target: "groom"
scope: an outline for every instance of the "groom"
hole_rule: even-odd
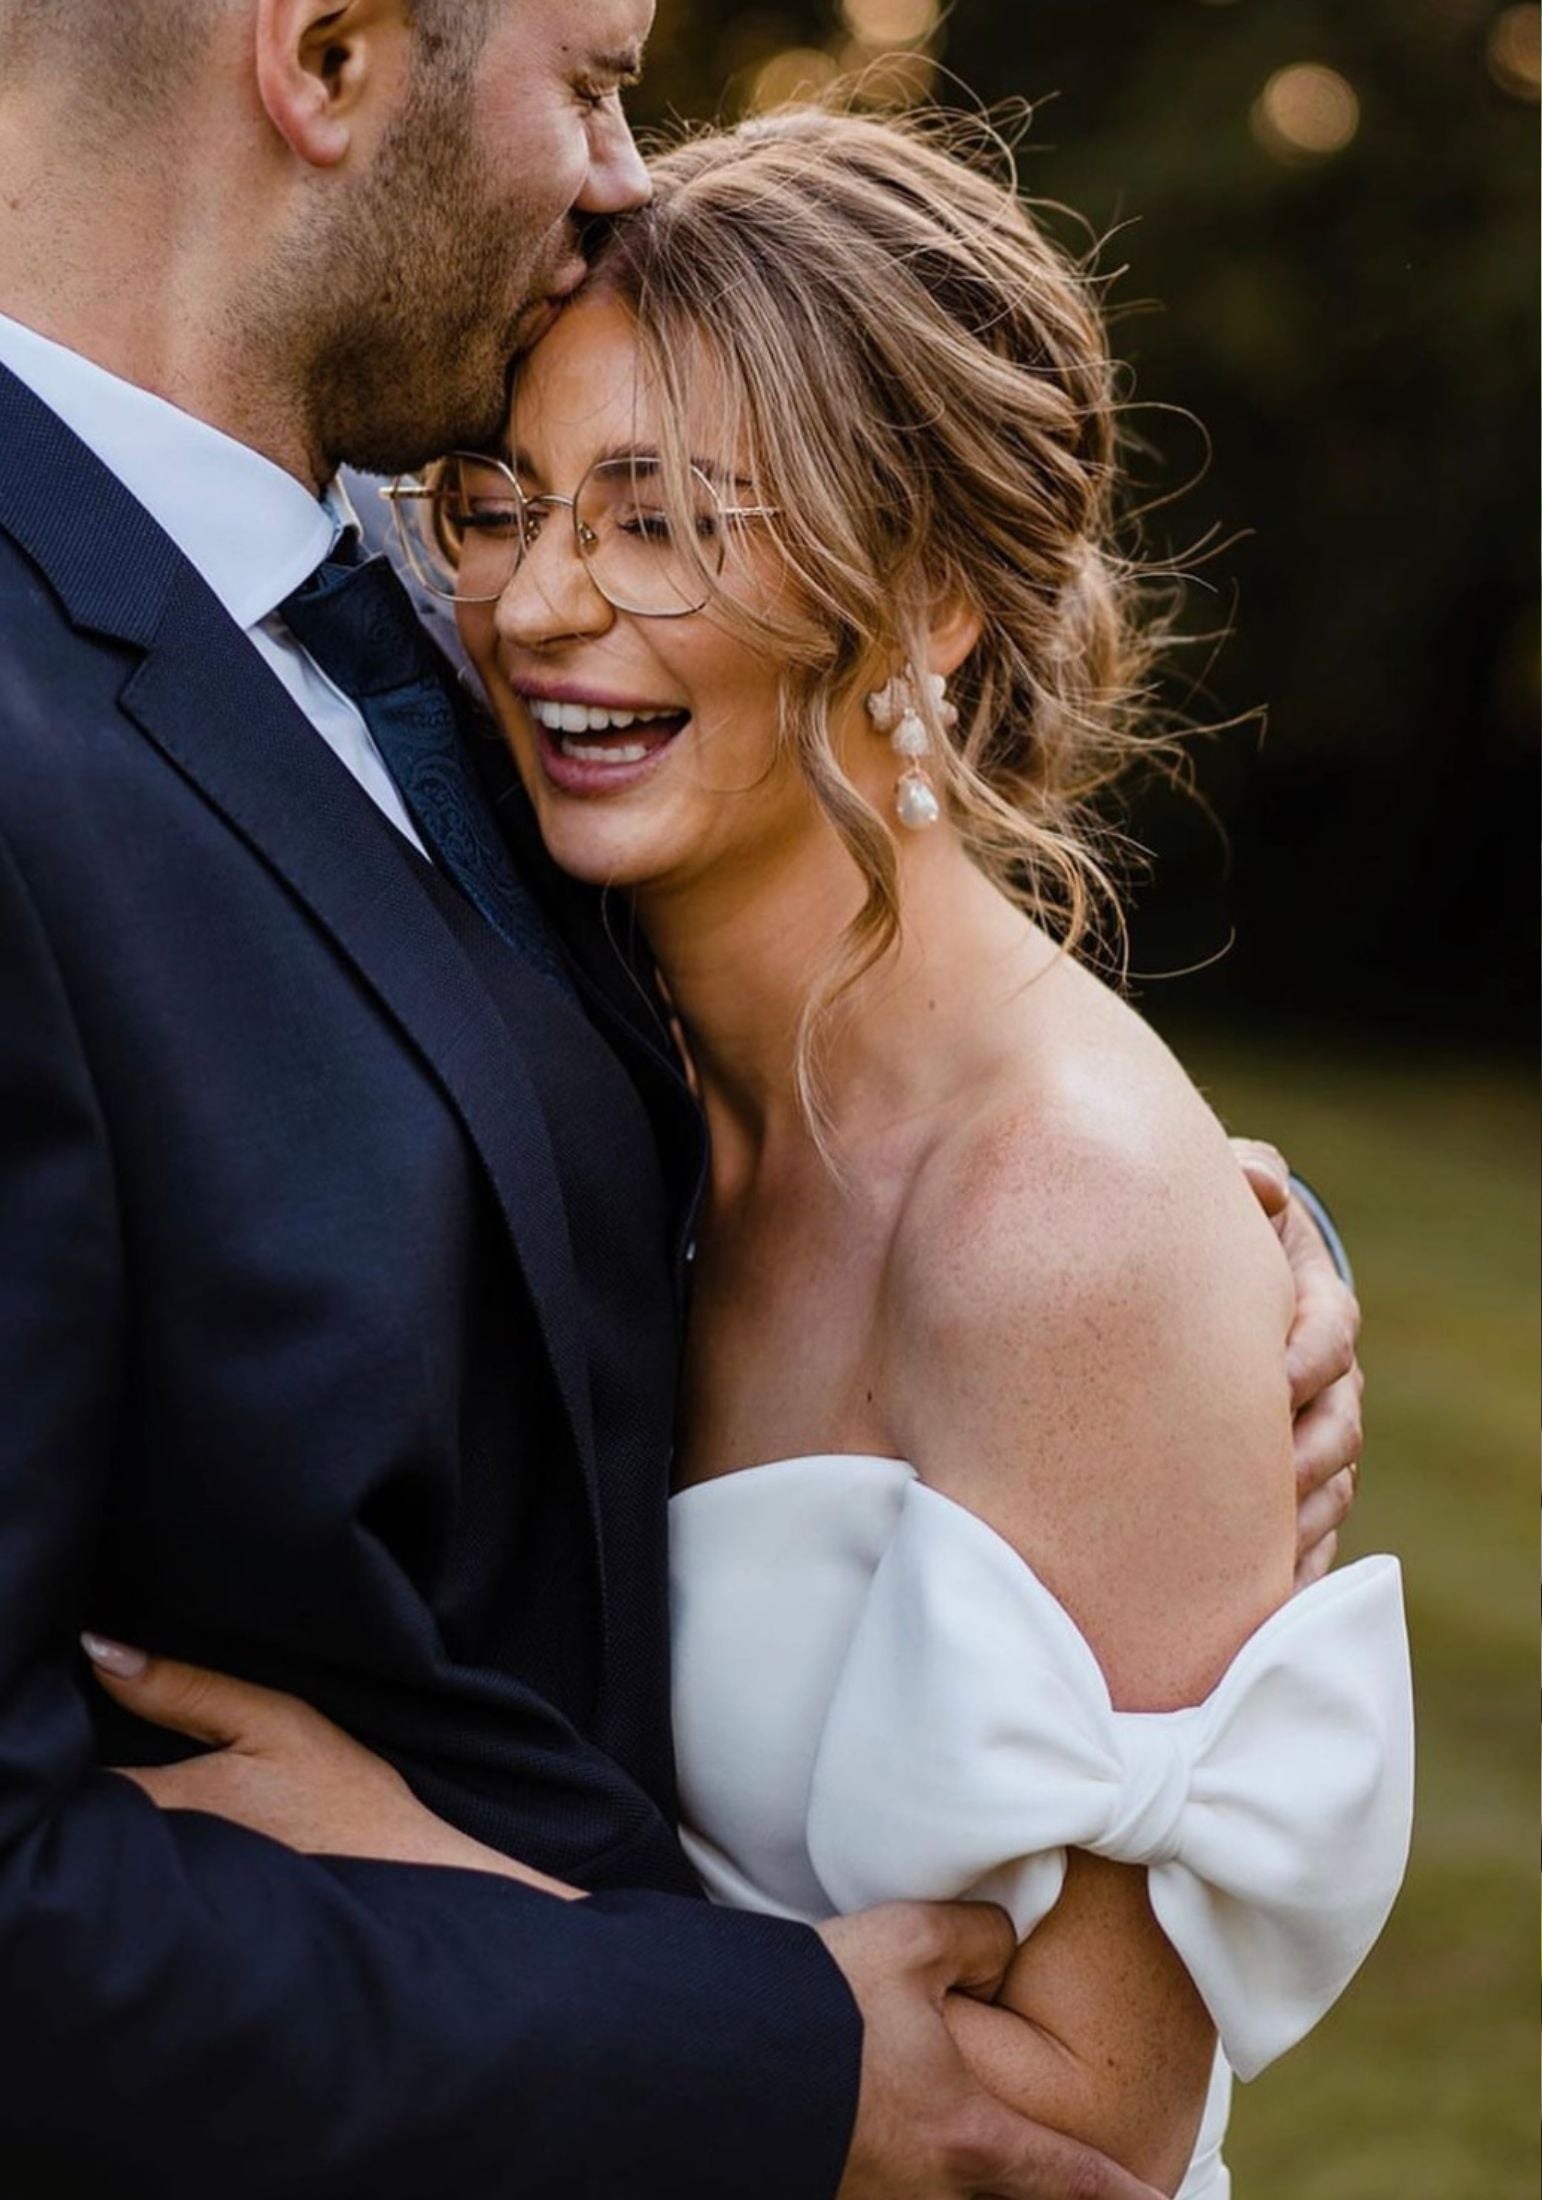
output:
[[[647,0],[0,0],[0,2078],[0,2187],[10,2200],[153,2191],[164,2200],[476,2200],[504,2192],[796,2200],[966,2193],[1133,2200],[1131,2180],[971,2090],[937,2011],[947,1986],[991,1987],[1011,1935],[990,1910],[900,1908],[817,1934],[704,1906],[672,1834],[664,1543],[674,1371],[702,1130],[632,953],[546,865],[510,803],[511,848],[492,824],[502,756],[471,727],[381,567],[360,566],[325,489],[340,461],[387,473],[497,432],[509,359],[580,277],[583,225],[637,204],[647,185],[618,103],[652,20]],[[75,1643],[86,1624],[300,1694],[401,1766],[433,1809],[483,1840],[596,1892],[573,1906],[479,1875],[293,1854],[217,1819],[157,1810],[103,1764],[150,1761],[165,1744],[94,1691]]]

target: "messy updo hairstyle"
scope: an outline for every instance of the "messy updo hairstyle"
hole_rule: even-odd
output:
[[[689,422],[714,421],[714,446],[738,456],[791,582],[768,613],[720,591],[716,610],[784,663],[782,735],[866,883],[865,903],[808,1002],[799,1052],[800,1090],[811,1120],[820,1123],[818,1040],[832,1007],[895,940],[902,921],[895,826],[861,795],[840,764],[833,726],[908,660],[924,663],[933,607],[962,599],[983,621],[982,639],[951,684],[959,722],[950,732],[928,701],[932,777],[978,865],[1072,950],[1117,931],[1119,913],[1090,799],[1157,737],[1145,719],[1154,629],[1141,576],[1116,547],[1116,391],[1096,286],[1039,226],[995,161],[964,149],[960,124],[801,107],[690,138],[652,160],[653,204],[617,226],[596,262],[593,285],[629,306],[659,414],[664,492],[689,513]]]

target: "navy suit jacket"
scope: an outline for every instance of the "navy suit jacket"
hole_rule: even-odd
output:
[[[0,2187],[10,2200],[150,2191],[166,2200],[467,2200],[654,2193],[672,2200],[817,2200],[837,2185],[855,2104],[861,2028],[848,1992],[812,1933],[705,1905],[676,1842],[668,1715],[665,1521],[685,1234],[702,1167],[702,1129],[619,921],[545,867],[498,743],[467,723],[528,874],[550,901],[572,961],[573,999],[520,962],[386,821],[304,719],[168,537],[42,403],[0,369]],[[489,1876],[299,1855],[203,1814],[164,1814],[103,1766],[177,1753],[107,1703],[76,1648],[86,1626],[295,1690],[388,1756],[438,1811],[485,1841],[598,1892],[566,1905]]]

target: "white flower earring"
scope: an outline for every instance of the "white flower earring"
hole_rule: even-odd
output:
[[[925,763],[931,747],[931,737],[922,714],[921,686],[913,664],[868,698],[868,712],[877,730],[889,736],[895,753],[905,764],[896,785],[895,807],[898,820],[911,831],[922,831],[940,822],[941,802]],[[927,674],[924,686],[936,717],[948,731],[957,724],[957,711],[948,700],[946,678],[937,674]]]

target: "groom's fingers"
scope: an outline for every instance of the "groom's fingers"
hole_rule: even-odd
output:
[[[93,1635],[82,1638],[101,1685],[126,1709],[147,1722],[215,1747],[253,1746],[271,1732],[276,1720],[299,1709],[290,1700],[256,1685],[175,1660],[145,1656]]]
[[[1357,1366],[1323,1392],[1294,1421],[1293,1446],[1298,1502],[1304,1508],[1315,1493],[1320,1493],[1360,1460],[1364,1446],[1363,1398],[1364,1382]],[[1330,1517],[1314,1518],[1320,1533],[1341,1524],[1347,1506]]]
[[[1158,2192],[1105,2156],[1044,2126],[1036,2125],[991,2100],[972,2146],[977,2158],[968,2168],[968,2189],[980,2200],[1162,2200]]]
[[[1356,1478],[1352,1469],[1346,1467],[1312,1492],[1299,1508],[1297,1565],[1306,1562],[1320,1545],[1336,1535],[1349,1515],[1356,1498]]]
[[[1296,1314],[1287,1343],[1287,1366],[1293,1407],[1298,1411],[1354,1371],[1362,1315],[1354,1292],[1336,1270],[1324,1239],[1305,1211],[1293,1203],[1288,1215],[1283,1239],[1297,1294]]]
[[[997,1992],[1016,1952],[1016,1934],[1007,1913],[989,1903],[895,1902],[824,1922],[817,1929],[865,2008],[868,1996],[897,1988],[923,1993],[938,2016],[949,1991],[988,2000]]]
[[[927,1905],[922,1913],[929,1929],[936,1937],[936,1948],[930,1966],[939,2001],[946,1992],[955,1990],[976,1998],[990,2000],[998,1990],[1017,1951],[1017,1934],[1006,1912],[993,1904],[974,1902]]]
[[[1235,1137],[1230,1143],[1241,1167],[1266,1214],[1274,1221],[1283,1216],[1289,1203],[1290,1193],[1288,1165],[1278,1149],[1266,1142]]]

